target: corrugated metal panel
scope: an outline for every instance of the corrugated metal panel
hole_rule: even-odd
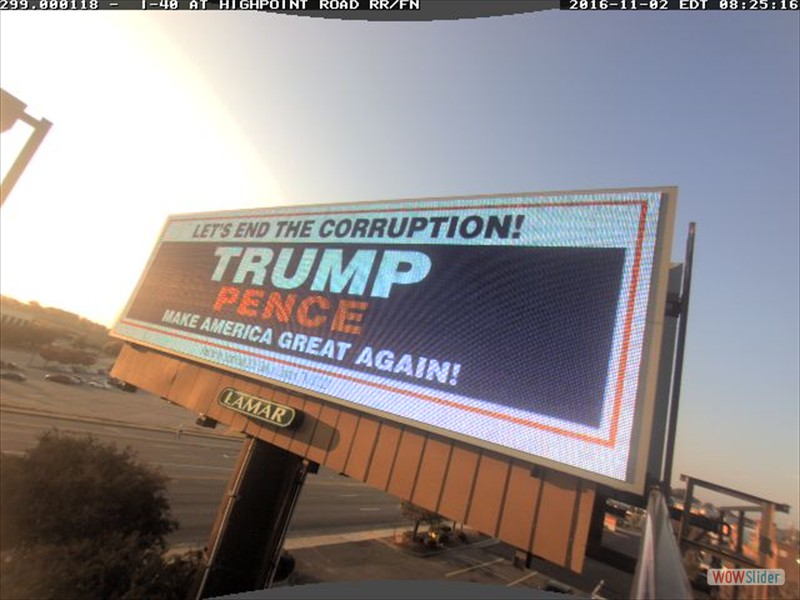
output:
[[[310,405],[313,401],[308,398],[304,397],[299,399],[298,407],[295,407],[301,420],[299,424],[292,428],[284,431],[291,434],[291,440],[287,449],[291,452],[301,456],[305,457],[308,451],[308,440],[313,433],[314,425],[314,421],[310,418],[308,418]]]
[[[577,479],[568,475],[553,471],[547,471],[544,481],[538,515],[536,519],[533,543],[530,551],[536,555],[557,564],[566,565],[567,553],[574,508],[577,498]]]
[[[531,475],[531,466],[527,464],[512,463],[509,474],[507,491],[500,517],[498,536],[512,545],[521,549],[528,549],[531,544],[536,506],[541,487],[541,480]]]
[[[379,422],[372,418],[362,416],[358,424],[351,447],[348,459],[343,470],[348,476],[362,481],[366,480],[366,475],[375,445],[379,428]]]
[[[197,413],[204,413],[224,424],[358,479],[425,508],[499,538],[516,547],[577,571],[582,568],[595,489],[593,484],[563,473],[539,469],[544,475],[532,475],[532,465],[388,421],[313,398],[303,396],[269,385],[156,353],[138,351],[125,346],[113,370],[113,375],[183,406]],[[262,425],[217,404],[220,391],[228,386],[277,403],[291,406],[304,413],[303,424],[295,430],[284,430],[268,425]]]
[[[428,440],[419,470],[417,481],[411,501],[416,504],[432,511],[437,511],[453,444],[449,442],[430,437]]]
[[[336,435],[336,426],[340,411],[338,408],[328,405],[321,405],[321,410],[317,418],[317,425],[307,454],[307,458],[312,461],[321,464],[325,463],[329,448]]]
[[[138,363],[142,365],[147,365],[143,372],[143,376],[141,387],[145,389],[157,389],[161,390],[170,388],[180,365],[180,361],[174,358],[162,355],[158,355],[158,360],[152,361],[148,355],[152,351],[138,352]]]
[[[322,408],[321,404],[313,399],[307,398],[303,410],[303,420],[295,435],[289,450],[294,453],[307,457],[311,449],[311,443],[317,428],[319,414]]]
[[[232,423],[236,414],[235,412],[221,406],[218,402],[218,397],[225,388],[232,387],[236,388],[237,381],[233,378],[229,376],[223,376],[214,388],[210,390],[209,399],[205,414],[219,422],[229,425]]]
[[[581,573],[585,557],[590,524],[595,495],[594,487],[584,483],[579,500],[579,515],[574,524],[574,528],[571,533],[572,545],[572,550],[570,560],[568,567]]]
[[[449,518],[459,522],[464,522],[467,511],[478,464],[479,452],[460,445],[454,445],[447,472],[439,505],[439,512]]]
[[[166,391],[168,399],[181,399],[180,403],[185,406],[192,401],[192,390],[196,379],[200,370],[195,365],[185,362],[179,362],[172,384]],[[123,352],[128,351],[127,346],[123,348]]]
[[[178,397],[170,397],[170,399],[180,404],[183,404],[199,413],[207,413],[211,404],[216,402],[216,396],[223,380],[223,376],[220,372],[206,369],[196,368],[196,374],[190,395],[188,406],[181,401]]]
[[[144,368],[141,366],[146,359],[143,351],[134,349],[131,345],[125,344],[122,349],[114,365],[115,372],[118,372],[121,365],[124,365],[124,373],[135,376],[138,383],[144,380]],[[134,383],[131,380],[119,375],[120,379]]]
[[[393,466],[387,491],[403,499],[407,499],[411,497],[426,439],[425,436],[406,427],[402,432],[397,454]]]
[[[367,483],[385,491],[387,489],[392,468],[398,449],[402,431],[402,427],[386,422],[382,422],[378,434],[377,442],[367,474]]]
[[[336,428],[338,434],[334,440],[327,457],[325,465],[338,472],[342,472],[347,459],[359,418],[357,414],[349,411],[341,410]]]
[[[501,505],[505,494],[509,470],[509,459],[498,459],[485,454],[481,456],[477,471],[469,510],[465,519],[471,526],[490,535],[495,536],[498,529]]]

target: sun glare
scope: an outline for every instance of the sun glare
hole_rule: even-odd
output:
[[[171,44],[144,14],[39,14],[5,14],[1,26],[0,60],[1,86],[28,104],[28,114],[53,121],[53,127],[3,207],[0,229],[0,286],[5,295],[63,308],[110,325],[134,288],[167,215],[182,212],[274,205],[282,202],[278,185],[232,118],[188,58]],[[1,170],[5,174],[31,129],[19,122],[3,136]],[[43,39],[57,52],[40,52]]]

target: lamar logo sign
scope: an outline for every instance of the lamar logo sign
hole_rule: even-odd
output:
[[[298,424],[300,420],[295,410],[291,407],[275,403],[240,392],[232,388],[227,388],[222,391],[218,400],[221,405],[259,421],[283,428],[287,428]]]

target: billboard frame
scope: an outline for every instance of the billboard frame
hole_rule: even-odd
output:
[[[112,329],[112,335],[138,347],[144,347],[274,386],[319,399],[438,435],[476,447],[557,471],[563,472],[619,490],[642,494],[646,484],[651,435],[655,427],[666,426],[654,422],[659,361],[664,324],[677,189],[671,186],[578,190],[568,191],[437,197],[339,203],[323,203],[251,209],[170,215],[163,226],[140,278],[117,322],[121,322],[132,306],[157,255],[167,229],[174,220],[234,218],[244,219],[268,216],[299,217],[313,213],[314,209],[336,212],[337,207],[347,206],[353,212],[367,212],[383,205],[406,205],[403,210],[414,210],[407,205],[435,201],[471,201],[550,197],[554,198],[581,195],[626,194],[660,194],[659,212],[654,241],[652,269],[646,307],[634,410],[625,480],[599,474],[589,470],[528,453],[360,404],[355,402],[239,369],[193,355],[168,349],[120,334]],[[356,210],[359,205],[365,205],[364,210]]]

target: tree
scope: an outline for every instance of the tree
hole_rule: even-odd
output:
[[[91,437],[70,437],[51,431],[40,438],[38,444],[23,456],[0,455],[0,546],[5,557],[0,563],[1,598],[114,598],[122,600],[150,597],[179,599],[184,595],[200,563],[197,555],[166,559],[163,553],[166,536],[179,526],[170,516],[166,490],[167,478],[159,471],[138,461],[131,449],[119,450],[114,446],[103,444]]]
[[[14,346],[23,348],[34,347],[44,344],[49,344],[64,335],[64,332],[58,330],[50,327],[33,324],[27,324],[3,323],[0,326],[0,339],[4,345]]]
[[[47,361],[55,361],[64,364],[77,364],[87,366],[93,365],[96,361],[96,357],[90,353],[71,348],[49,345],[51,346],[44,346],[39,349],[39,355]]]
[[[80,351],[76,351],[73,357],[73,362],[77,364],[83,365],[88,367],[96,363],[97,359],[96,356],[88,352]]]
[[[42,344],[49,344],[58,339],[63,337],[67,334],[61,330],[46,326],[41,326],[37,325],[32,327],[28,333],[26,344],[28,346],[35,347]]]
[[[44,345],[39,348],[38,353],[45,361],[49,362],[58,360],[58,357],[61,356],[58,349],[51,345]]]
[[[136,536],[110,535],[99,539],[88,539],[62,544],[42,544],[22,547],[11,554],[0,565],[0,598],[19,598],[87,600],[137,600],[156,597],[160,600],[184,600],[201,564],[201,554],[197,552],[166,559],[162,553],[152,548],[142,549]]]
[[[22,457],[2,455],[0,510],[2,533],[1,546],[37,543],[63,543],[115,533],[125,535],[138,534],[147,545],[154,544],[163,547],[165,536],[177,528],[177,523],[169,518],[169,505],[166,496],[166,476],[137,461],[131,449],[119,450],[114,446],[103,444],[91,437],[62,436],[55,430],[43,435],[36,446]]]

